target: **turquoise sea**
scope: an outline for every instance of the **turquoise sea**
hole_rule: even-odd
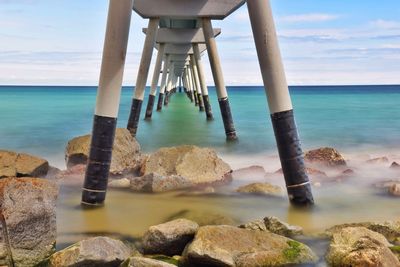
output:
[[[322,146],[332,146],[343,150],[382,149],[400,147],[400,86],[295,86],[290,88],[295,110],[298,127],[304,149]],[[54,165],[62,167],[64,158],[63,153],[67,141],[75,136],[90,133],[96,94],[96,87],[27,86],[0,86],[0,148],[27,152],[45,157]],[[152,122],[141,120],[137,137],[144,151],[151,152],[160,147],[184,144],[192,144],[213,147],[225,154],[236,155],[257,154],[267,152],[273,153],[276,149],[264,91],[262,87],[241,86],[228,88],[233,116],[239,139],[237,143],[226,143],[222,122],[214,88],[210,87],[210,96],[215,119],[211,122],[206,121],[204,112],[199,112],[183,93],[174,95],[169,106],[161,112],[154,112]],[[120,106],[118,126],[125,128],[129,111],[133,91],[131,87],[124,87]],[[142,117],[148,100],[145,99],[142,112]]]

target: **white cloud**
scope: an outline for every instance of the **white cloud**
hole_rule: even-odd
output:
[[[399,29],[400,27],[400,21],[396,21],[388,20],[378,19],[380,20],[375,20],[370,22],[371,25],[382,29]]]
[[[298,14],[281,17],[279,20],[283,22],[292,23],[307,22],[323,22],[335,20],[341,16],[332,14],[316,13],[311,13],[309,14]]]

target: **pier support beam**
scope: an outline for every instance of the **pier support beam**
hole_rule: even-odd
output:
[[[164,97],[168,74],[168,70],[170,62],[169,58],[170,58],[169,54],[166,54],[164,62],[162,77],[162,80],[160,85],[160,89],[157,106],[157,111],[161,111]]]
[[[208,94],[208,89],[205,80],[205,76],[200,53],[199,47],[197,43],[195,43],[194,45],[193,43],[194,58],[197,68],[200,83],[202,94],[205,111],[207,120],[212,120],[213,118],[212,110]]]
[[[150,119],[152,116],[157,89],[157,87],[159,80],[162,62],[164,55],[165,44],[160,44],[155,65],[154,70],[151,87],[146,110],[145,119]]]
[[[284,69],[279,47],[273,16],[269,0],[247,0],[248,10],[263,79],[265,90],[267,95],[270,112],[285,180],[290,201],[295,205],[303,206],[312,205],[314,202],[312,194],[311,187],[305,167],[303,153],[301,148],[300,141],[294,117],[292,104],[285,75]]]
[[[89,157],[86,170],[81,203],[88,206],[98,206],[103,204],[105,200],[112,154],[112,150],[114,141],[120,98],[122,81],[128,40],[133,0],[111,0],[109,6],[107,25],[103,54],[99,84],[97,94],[96,106],[91,140]]]
[[[153,48],[154,47],[159,20],[158,18],[151,18],[149,21],[148,28],[143,49],[141,61],[139,67],[136,83],[134,95],[132,102],[130,115],[128,121],[127,128],[134,137],[136,136],[142,104],[144,97],[145,88],[147,80],[152,56]]]
[[[203,112],[204,110],[204,105],[202,96],[201,91],[201,87],[199,79],[197,66],[195,60],[195,58],[193,54],[191,54],[190,57],[190,62],[191,64],[194,81],[197,91],[197,96],[199,104],[199,111]]]
[[[168,106],[169,102],[169,99],[173,83],[174,75],[174,65],[171,61],[168,77],[167,81],[168,80],[165,92],[164,99],[164,106]]]
[[[217,92],[220,108],[225,130],[227,140],[236,140],[237,138],[230,107],[228,97],[227,91],[225,85],[222,72],[222,68],[220,62],[215,39],[213,32],[211,20],[208,18],[202,18],[202,24],[204,33],[209,59],[214,80]]]

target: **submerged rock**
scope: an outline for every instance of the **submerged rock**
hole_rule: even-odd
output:
[[[186,178],[189,181],[194,185],[200,185],[227,182],[231,180],[231,170],[230,166],[219,158],[214,150],[207,148],[202,148],[195,146],[186,145],[182,146],[166,148],[162,148],[149,156],[142,166],[141,171],[141,175],[147,175],[152,173],[166,177],[175,175]]]
[[[110,171],[111,174],[115,175],[138,170],[143,160],[140,151],[140,146],[136,139],[132,137],[129,131],[123,128],[116,129]],[[83,136],[77,137],[68,142],[65,153],[65,157],[68,169],[79,164],[86,164],[88,157],[91,139],[91,135],[87,135]]]
[[[387,163],[389,162],[389,159],[386,157],[377,157],[379,158],[375,158],[365,161],[368,163],[374,164]]]
[[[398,162],[393,162],[390,167],[390,168],[395,169],[400,169],[400,164],[396,163]]]
[[[131,256],[131,249],[122,242],[117,240],[106,237],[95,237],[81,241],[52,255],[48,260],[48,267],[64,267],[87,266],[100,267],[104,266],[109,267],[116,267]]]
[[[173,264],[163,261],[149,258],[141,257],[131,257],[120,265],[120,267],[175,267],[178,265]]]
[[[18,153],[4,150],[0,150],[0,178],[7,177],[45,177],[49,169],[49,165],[48,161],[38,157],[23,153]]]
[[[34,266],[48,257],[55,251],[56,234],[56,202],[58,194],[57,186],[53,183],[43,179],[33,178],[5,178],[0,180],[0,218],[3,231],[0,231],[0,265],[7,265],[8,260],[4,256],[9,254],[8,251],[11,251],[13,262],[16,267]]]
[[[187,210],[183,210],[169,217],[166,221],[170,221],[176,219],[183,218],[196,222],[197,224],[201,226],[210,225],[237,225],[238,223],[236,220],[220,212],[205,211]]]
[[[296,241],[268,232],[256,231],[248,230],[230,226],[222,225],[220,226],[208,226],[200,227],[193,241],[185,250],[183,256],[183,260],[185,264],[197,266],[278,266],[293,264],[300,264],[315,263],[317,259],[315,254],[305,245]]]
[[[400,183],[396,183],[396,184],[391,185],[388,190],[389,194],[396,197],[400,197]]]
[[[126,188],[130,188],[130,179],[126,178],[122,178],[120,179],[114,179],[109,182],[108,185],[109,188],[120,188],[118,189]]]
[[[347,165],[345,160],[343,156],[335,149],[334,148],[324,147],[325,148],[320,148],[306,152],[305,155],[305,160],[310,163],[328,166],[331,167],[345,166]]]
[[[347,227],[349,228],[344,228],[333,234],[328,253],[326,257],[328,263],[334,267],[339,266],[366,267],[371,266],[369,267],[379,266],[396,267],[400,266],[399,260],[390,250],[391,245],[384,236],[376,232],[371,231],[364,227]]]
[[[171,256],[176,255],[180,255],[184,249],[187,244],[192,240],[199,227],[198,223],[185,219],[177,219],[172,221],[158,225],[152,226],[149,229],[143,236],[143,247],[145,254],[161,254]]]
[[[258,195],[273,196],[283,197],[283,192],[281,187],[269,184],[270,183],[253,183],[251,184],[239,187],[236,191],[236,192],[241,193]]]
[[[171,191],[188,188],[194,185],[192,182],[186,178],[178,175],[163,176],[156,173],[150,173],[140,177],[131,178],[130,182],[130,186],[131,190],[138,192],[157,193]]]
[[[266,175],[267,174],[264,168],[265,167],[253,165],[255,166],[250,166],[248,167],[235,170],[232,173],[232,177],[235,179],[263,179]]]

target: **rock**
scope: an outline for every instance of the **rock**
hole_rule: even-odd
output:
[[[371,231],[364,227],[347,227],[349,228],[344,228],[338,232],[334,233],[330,244],[328,253],[326,257],[328,263],[333,267],[340,266],[364,267],[371,266],[382,266],[393,267],[400,266],[399,259],[393,254],[389,248],[391,245],[382,234]]]
[[[0,178],[9,177],[45,177],[49,169],[49,165],[47,161],[41,158],[27,154],[23,153],[18,153],[4,150],[0,150]]]
[[[4,249],[11,251],[15,266],[34,266],[52,254],[55,250],[56,234],[56,204],[58,192],[57,186],[53,183],[47,180],[35,178],[5,178],[0,180],[0,220],[2,217],[3,225],[2,230],[6,225],[6,231],[0,232],[1,239],[0,250],[0,257],[8,254]],[[0,258],[0,265],[7,265],[5,258]]]
[[[340,174],[345,175],[353,175],[355,173],[354,170],[350,169],[347,169],[345,170]]]
[[[116,131],[112,156],[112,160],[110,170],[111,175],[117,175],[138,170],[142,162],[142,158],[140,152],[140,146],[136,139],[131,136],[130,132],[127,129],[119,128]],[[88,157],[89,150],[91,139],[91,135],[87,135],[83,136],[77,137],[68,142],[65,153],[66,164],[68,168],[80,164],[86,164]]]
[[[194,185],[199,185],[221,183],[231,180],[231,170],[230,166],[219,158],[214,150],[207,148],[202,148],[195,146],[186,145],[182,146],[166,148],[162,148],[149,156],[142,166],[141,171],[141,175],[147,175],[152,173],[166,177],[175,175],[186,178],[189,181]]]
[[[260,219],[262,220],[257,220],[253,221],[240,225],[239,224],[239,228],[242,228],[250,230],[268,231],[269,231],[266,227],[264,220]]]
[[[188,188],[194,185],[192,182],[186,178],[178,175],[163,176],[156,173],[150,173],[139,177],[135,177],[130,180],[130,186],[131,190],[138,192],[157,193],[178,190]]]
[[[281,188],[282,187],[272,185],[268,183],[253,183],[251,184],[239,187],[235,192],[242,193],[258,195],[275,196],[279,197],[283,196],[283,192]]]
[[[386,157],[380,157],[372,159],[365,161],[368,163],[375,164],[384,163],[388,163],[389,161],[390,160]]]
[[[400,183],[395,183],[397,184],[394,184],[390,187],[389,187],[388,191],[390,195],[397,197],[400,197]]]
[[[130,188],[130,183],[131,183],[130,179],[126,178],[123,178],[119,179],[114,179],[109,182],[108,185],[109,188]]]
[[[325,178],[328,177],[326,173],[317,169],[308,167],[306,167],[306,171],[308,175],[315,177],[321,178]],[[283,173],[282,169],[279,169],[279,170],[274,173],[284,174]]]
[[[145,254],[161,254],[171,256],[176,255],[180,255],[184,249],[187,244],[192,240],[199,227],[198,223],[185,219],[177,219],[172,221],[158,225],[152,226],[149,229],[143,236],[143,247]]]
[[[305,160],[310,163],[314,163],[319,165],[323,165],[331,167],[345,166],[347,165],[345,160],[343,156],[335,149],[334,148],[324,147],[325,148],[321,148],[309,151],[305,154]]]
[[[310,248],[303,244],[298,242],[272,233],[259,231],[253,231],[225,225],[219,226],[206,226],[200,227],[192,243],[186,247],[183,256],[184,264],[199,266],[279,266],[291,264],[306,264],[315,263],[317,259],[315,255]]]
[[[264,217],[264,223],[266,227],[266,229],[273,233],[280,235],[282,235],[288,237],[293,237],[297,235],[302,235],[303,233],[303,229],[299,226],[290,225],[287,223],[280,220],[276,217],[272,216],[268,217]]]
[[[263,179],[267,173],[266,172],[263,166],[250,166],[249,167],[238,169],[233,171],[232,174],[233,179],[238,179],[242,178],[247,179]]]
[[[95,237],[81,241],[69,247],[57,252],[50,257],[48,261],[48,267],[67,267],[84,266],[103,267],[101,266],[110,267],[117,267],[124,261],[130,257],[131,249],[122,242],[118,240],[105,237]]]
[[[373,184],[373,186],[379,189],[388,189],[394,185],[396,184],[400,184],[400,179],[396,179],[394,180],[389,180],[383,181]]]
[[[168,263],[168,262],[158,260],[149,258],[141,257],[131,257],[126,261],[123,263],[122,263],[120,267],[175,267],[178,265]],[[170,260],[173,262],[175,261]]]
[[[398,162],[393,162],[390,167],[390,168],[395,169],[400,169],[400,164],[396,163]]]
[[[332,237],[334,233],[340,232],[342,229],[350,227],[364,227],[370,230],[378,233],[382,235],[390,242],[396,242],[400,237],[400,222],[398,221],[389,221],[381,223],[373,222],[368,222],[354,223],[337,225],[330,228],[325,231],[325,235],[331,238]]]
[[[203,211],[187,210],[183,210],[169,217],[166,221],[169,221],[180,218],[184,218],[195,222],[199,225],[201,226],[210,225],[237,225],[238,223],[237,221],[230,217],[220,212],[219,213],[215,212],[207,211],[201,212]]]

